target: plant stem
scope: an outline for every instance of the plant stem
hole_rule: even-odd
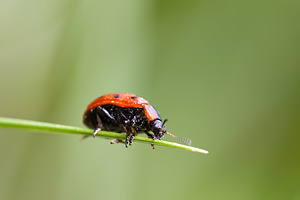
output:
[[[18,128],[21,129],[37,130],[45,132],[53,132],[60,133],[77,134],[91,136],[92,136],[93,132],[93,130],[89,129],[70,126],[43,122],[27,120],[8,118],[0,117],[0,127]],[[207,154],[209,152],[208,151],[194,147],[180,144],[166,141],[162,140],[153,140],[148,138],[136,136],[133,141],[139,141],[137,142],[152,144],[160,146],[171,147],[196,152]],[[126,139],[124,134],[117,133],[104,131],[99,131],[96,136],[107,138],[111,138],[124,140]]]

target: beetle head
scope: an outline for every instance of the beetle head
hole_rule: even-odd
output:
[[[154,120],[151,124],[151,131],[155,134],[153,135],[157,138],[155,139],[159,139],[163,137],[166,132],[166,129],[164,125],[167,120],[166,118],[163,123],[161,120],[157,119],[158,120]]]

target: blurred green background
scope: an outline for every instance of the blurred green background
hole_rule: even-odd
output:
[[[92,100],[104,94],[114,92],[128,92],[144,97],[160,112],[163,119],[168,118],[167,129],[175,135],[191,138],[194,146],[209,150],[211,154],[205,155],[158,146],[154,151],[147,145],[136,143],[127,150],[123,145],[110,145],[108,140],[98,138],[81,141],[79,136],[59,134],[40,134],[39,132],[7,129],[0,129],[0,200],[28,199],[32,200],[97,199],[164,199],[255,200],[289,200],[300,199],[300,40],[300,1],[240,1],[234,0],[218,1],[150,1],[128,0],[124,1],[62,0],[43,1],[33,0],[1,0],[0,5],[0,85],[1,97],[0,116],[43,121],[84,127],[82,121],[83,111]],[[165,140],[172,140],[166,135]]]

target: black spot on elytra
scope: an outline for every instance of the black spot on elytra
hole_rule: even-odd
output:
[[[119,96],[119,94],[114,94],[114,98],[118,98]]]
[[[136,99],[138,97],[136,96],[132,96],[131,99]]]

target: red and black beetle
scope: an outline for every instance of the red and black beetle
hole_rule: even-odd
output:
[[[158,113],[146,100],[142,98],[132,94],[120,93],[112,93],[100,97],[94,100],[87,108],[84,113],[83,120],[84,124],[88,127],[94,130],[93,137],[101,130],[121,133],[122,132],[126,132],[126,137],[125,146],[131,145],[134,138],[139,132],[145,132],[148,138],[155,139],[161,139],[165,133],[186,143],[190,144],[191,141],[189,139],[181,138],[175,136],[167,132],[166,133],[165,123],[167,120],[162,121]],[[111,143],[123,142],[117,139],[112,141]],[[153,134],[149,133],[151,130]]]

